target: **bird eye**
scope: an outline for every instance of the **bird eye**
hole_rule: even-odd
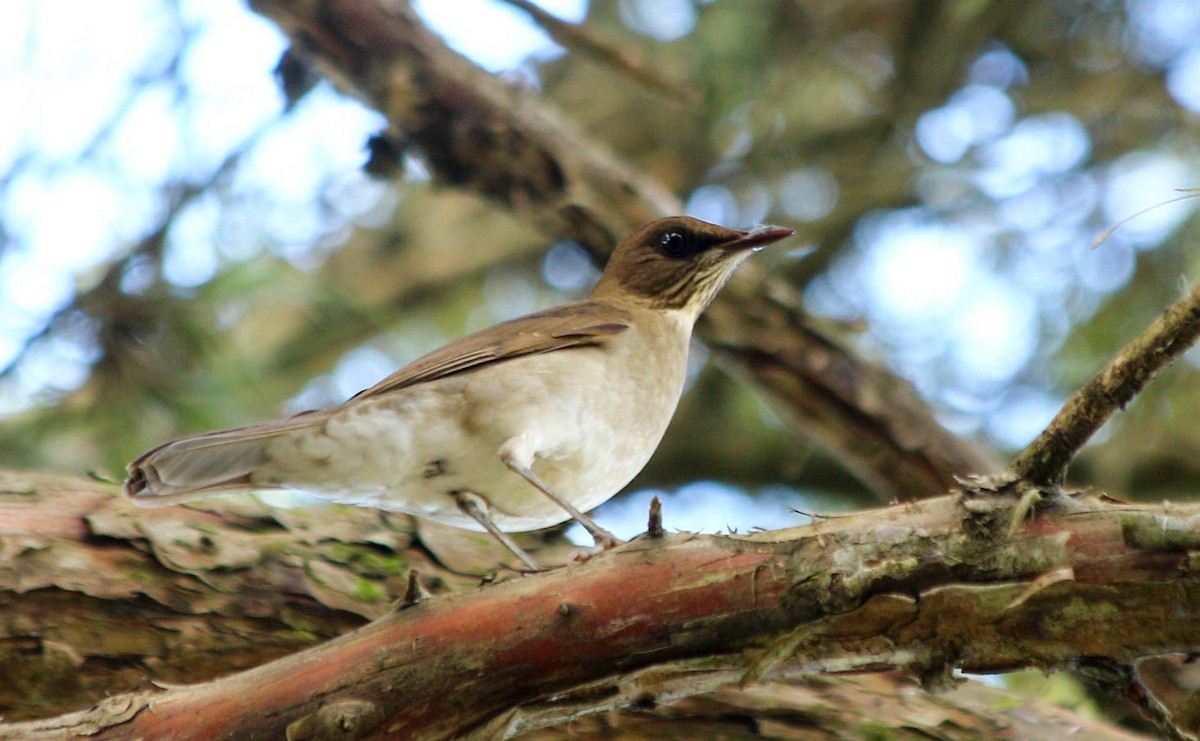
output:
[[[669,257],[678,258],[686,256],[689,253],[687,240],[681,233],[675,232],[669,232],[662,235],[660,243],[663,253]]]

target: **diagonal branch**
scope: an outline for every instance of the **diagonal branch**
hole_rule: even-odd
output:
[[[629,48],[623,48],[612,39],[587,27],[570,23],[562,20],[530,0],[501,0],[505,3],[526,13],[549,35],[558,43],[567,48],[584,54],[630,79],[675,101],[693,105],[698,99],[697,91],[665,76],[641,55]]]
[[[1200,338],[1200,286],[1196,286],[1189,295],[1171,307],[1156,321],[1127,346],[1069,399],[1047,428],[1013,460],[1008,475],[1015,480],[1023,479],[1039,486],[1059,486],[1063,483],[1068,465],[1082,447],[1113,413],[1125,407],[1160,371],[1185,352]]]

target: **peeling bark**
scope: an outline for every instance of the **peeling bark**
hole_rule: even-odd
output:
[[[52,719],[0,725],[0,738],[66,738],[83,731],[101,738],[317,738],[336,725],[353,738],[456,738],[466,734],[509,735],[572,721],[600,710],[652,706],[718,690],[739,681],[900,667],[934,688],[950,685],[952,668],[982,672],[1075,666],[1104,659],[1125,664],[1145,656],[1194,653],[1200,646],[1200,583],[1192,562],[1200,537],[1200,507],[1127,505],[1096,497],[1055,497],[1033,515],[1024,500],[1006,495],[955,494],[818,522],[807,527],[737,536],[676,534],[640,539],[581,564],[533,576],[508,578],[399,609],[382,600],[367,601],[379,619],[346,635],[243,672],[202,684],[118,694],[87,710]],[[225,516],[184,508],[143,512],[112,496],[48,479],[14,498],[50,496],[41,507],[10,504],[3,513],[9,589],[102,590],[125,605],[197,611],[209,619],[249,619],[257,611],[267,623],[278,623],[279,604],[362,604],[353,593],[332,597],[302,570],[243,593],[227,580],[243,569],[257,576],[264,558],[277,576],[313,557],[331,563],[329,547],[358,531],[354,513],[323,509],[323,515],[232,507]],[[97,564],[64,557],[37,578],[37,559],[81,538],[91,526],[114,534],[102,550],[117,565],[140,553],[170,575],[167,586],[132,587]],[[281,529],[292,532],[294,554],[223,539],[241,530],[246,538],[280,538]],[[154,643],[172,628],[154,620],[132,631],[165,655]],[[379,533],[406,533],[373,521],[362,544],[375,550]],[[407,589],[407,571],[380,579],[397,598]],[[89,512],[82,519],[68,515],[72,501]],[[156,518],[186,512],[169,524]]]
[[[1146,738],[1060,708],[1050,708],[974,682],[964,683],[952,693],[934,695],[920,691],[915,683],[895,674],[836,677],[812,677],[791,681],[772,681],[740,688],[730,686],[709,694],[622,713],[593,714],[556,728],[535,731],[521,736],[522,741],[556,741],[560,739],[599,738],[618,740],[728,738],[804,739],[808,741],[841,741],[848,738],[926,741],[932,738],[989,741],[1000,738],[1044,740],[1066,738],[1110,741]]]
[[[435,594],[472,587],[508,555],[489,538],[459,530],[414,524],[410,518],[353,507],[321,507],[304,510],[272,509],[248,499],[222,499],[194,506],[141,511],[118,494],[116,487],[62,476],[0,472],[0,715],[9,720],[60,713],[90,703],[103,695],[144,687],[148,679],[169,683],[198,681],[251,667],[341,634],[391,610],[392,600],[404,595],[411,569],[419,572],[422,585]],[[551,563],[564,561],[571,546],[534,535],[521,537],[523,545]]]

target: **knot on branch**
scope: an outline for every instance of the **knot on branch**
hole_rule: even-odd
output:
[[[375,729],[385,717],[375,703],[362,700],[343,700],[323,706],[315,712],[299,719],[288,725],[286,731],[286,741],[300,741],[334,739],[355,739],[363,737]]]
[[[850,611],[861,604],[863,592],[865,585],[861,578],[856,579],[855,574],[843,572],[833,572],[829,574],[818,595],[821,607],[825,614],[838,614]]]
[[[1042,490],[1027,482],[1005,474],[997,476],[979,476],[955,477],[961,486],[959,503],[964,512],[963,523],[964,530],[971,538],[987,543],[996,543],[1010,540],[1043,497]]]
[[[826,615],[837,615],[859,608],[883,583],[903,580],[920,568],[921,560],[913,555],[888,555],[878,552],[857,562],[853,568],[845,570],[836,567],[830,570],[823,576],[816,596],[821,610]]]

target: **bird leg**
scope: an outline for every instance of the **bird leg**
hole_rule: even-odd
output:
[[[530,570],[541,571],[542,567],[512,539],[509,535],[498,528],[488,515],[486,511],[486,504],[479,496],[466,492],[459,491],[453,493],[458,508],[481,525],[494,537],[523,562]]]
[[[596,546],[606,549],[622,544],[621,540],[598,524],[588,515],[581,511],[559,494],[551,489],[530,469],[505,461],[508,468],[525,479],[536,488],[565,510],[587,530],[592,536]]]
[[[512,471],[523,478],[557,504],[584,527],[592,536],[597,547],[607,549],[620,545],[623,541],[596,523],[592,518],[581,511],[564,497],[553,490],[534,473],[529,466],[518,461],[514,448],[517,446],[510,444],[520,439],[516,438],[500,448],[500,459]]]

